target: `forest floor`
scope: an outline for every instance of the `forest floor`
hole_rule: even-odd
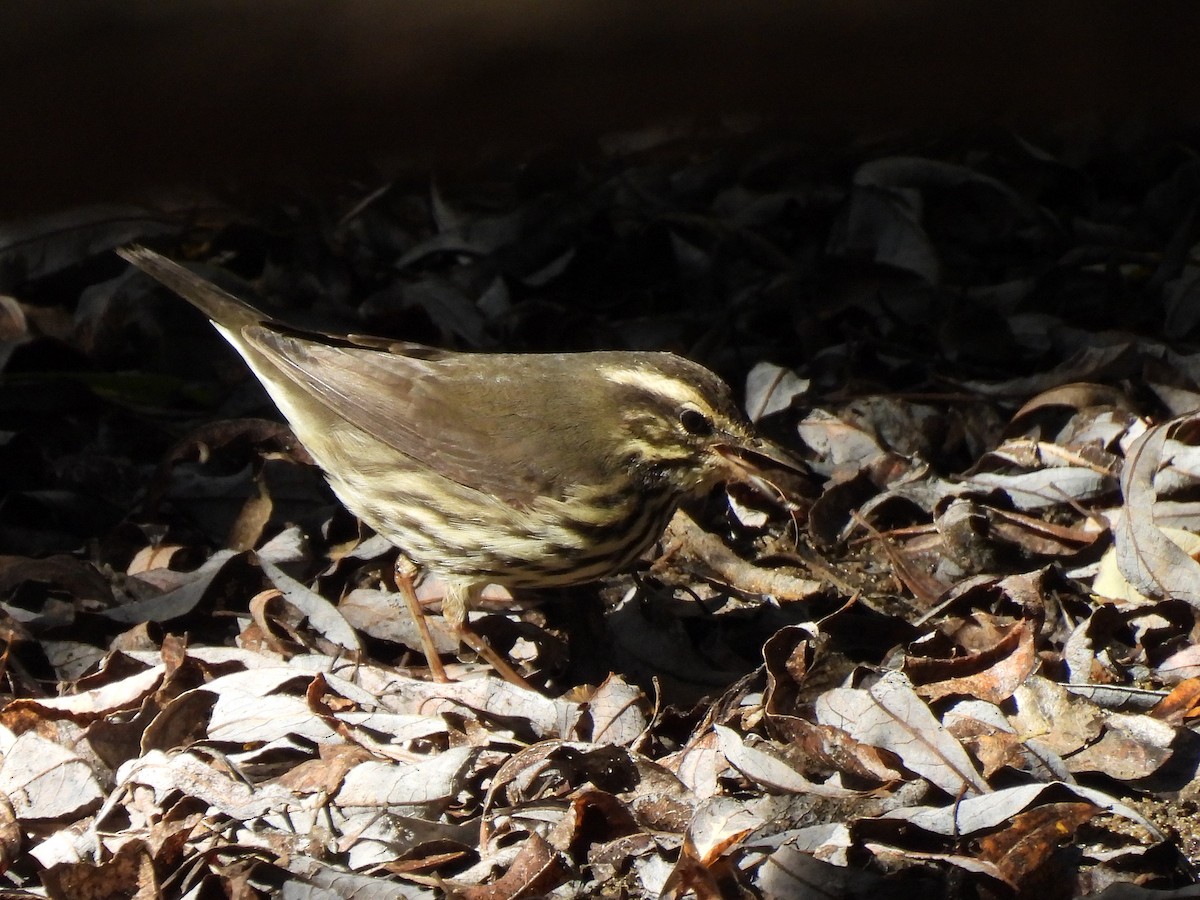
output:
[[[8,896],[321,897],[953,897],[1200,897],[1200,539],[1200,144],[1135,139],[1030,142],[1009,134],[857,146],[688,138],[661,133],[614,138],[590,158],[545,156],[446,175],[348,178],[339,194],[250,203],[237,193],[173,202],[169,209],[96,208],[0,229],[0,625],[5,705],[0,711],[0,857]],[[473,623],[538,689],[520,690],[454,648],[436,616],[453,683],[433,683],[389,578],[397,552],[342,510],[238,358],[194,310],[124,264],[112,250],[143,241],[286,320],[467,350],[671,349],[725,375],[759,428],[803,457],[810,471],[763,492],[724,488],[682,514],[637,571],[578,588],[483,604]]]

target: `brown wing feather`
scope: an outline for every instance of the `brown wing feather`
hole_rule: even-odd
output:
[[[255,368],[258,361],[280,371],[310,398],[354,426],[458,483],[499,497],[521,507],[541,496],[562,497],[574,486],[603,483],[608,443],[590,427],[606,417],[592,415],[598,395],[579,391],[591,358],[623,356],[618,353],[576,354],[568,368],[557,355],[477,355],[452,353],[425,346],[357,335],[338,337],[292,330],[270,323],[266,315],[186,268],[146,248],[132,247],[119,251],[122,256],[200,308],[222,327]],[[520,381],[520,389],[534,402],[512,403],[511,381]],[[573,390],[561,390],[564,369],[572,372]]]
[[[559,404],[524,404],[519,412],[503,401],[506,366],[519,367],[524,389],[546,388],[545,375],[561,370],[536,357],[499,354],[476,357],[468,354],[429,353],[429,359],[368,347],[314,340],[267,326],[253,326],[242,331],[243,337],[302,389],[347,422],[462,485],[493,494],[516,506],[526,506],[539,496],[562,497],[571,485],[599,482],[602,471],[592,463],[580,469],[579,441],[586,440],[586,417]],[[534,396],[563,395],[563,391],[541,391]],[[545,459],[560,460],[557,468],[546,466]]]

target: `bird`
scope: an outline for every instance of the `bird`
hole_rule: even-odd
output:
[[[680,504],[724,481],[749,480],[771,466],[797,470],[803,465],[786,449],[756,433],[723,380],[704,366],[670,352],[615,350],[555,353],[463,352],[356,334],[339,335],[290,327],[161,254],[136,244],[116,251],[125,260],[198,308],[246,362],[347,509],[400,550],[396,582],[415,621],[432,678],[448,680],[412,585],[417,567],[440,575],[447,585],[441,611],[450,629],[507,680],[528,687],[525,678],[468,626],[468,611],[488,584],[515,590],[554,588],[590,582],[627,568],[653,546]]]

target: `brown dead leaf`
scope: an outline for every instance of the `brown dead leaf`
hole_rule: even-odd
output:
[[[303,800],[272,784],[248,784],[244,778],[212,765],[204,755],[193,751],[182,752],[169,756],[156,750],[145,754],[122,769],[123,780],[118,785],[134,791],[143,786],[150,789],[158,802],[178,791],[210,806],[215,810],[238,821],[258,818],[283,810],[298,815],[303,809]]]
[[[823,768],[871,781],[883,783],[902,780],[904,775],[889,762],[891,754],[856,740],[839,728],[813,723],[806,717],[799,698],[799,690],[806,678],[815,653],[812,645],[825,640],[807,627],[790,626],[779,630],[763,647],[768,683],[764,705],[765,718],[773,733],[782,740],[788,764],[806,772],[809,767]]]
[[[757,565],[736,555],[722,539],[703,530],[686,512],[679,510],[674,514],[664,538],[664,552],[655,562],[652,570],[665,568],[668,563],[686,562],[697,569],[702,575],[745,594],[776,597],[779,601],[798,601],[808,599],[823,589],[821,582],[799,577],[789,572]]]
[[[762,866],[759,885],[764,897],[774,900],[789,898],[851,898],[890,897],[889,885],[883,874],[863,868],[835,864],[816,858],[813,853],[800,850],[790,843],[784,843],[772,852]]]
[[[1103,729],[1103,716],[1095,706],[1083,699],[1069,694],[1064,687],[1041,676],[1034,675],[1013,692],[1016,710],[1010,721],[1023,740],[1035,739],[1044,743],[1062,757],[1077,751],[1097,738]]]
[[[260,449],[280,453],[300,464],[312,464],[312,459],[298,442],[288,426],[278,421],[245,417],[208,423],[196,429],[176,443],[163,458],[143,500],[143,507],[147,514],[154,515],[169,486],[171,471],[181,461],[196,458],[205,459],[214,449],[236,444],[247,444]]]
[[[390,808],[403,807],[418,811],[442,809],[463,789],[479,754],[475,747],[456,747],[431,755],[422,761],[406,764],[368,760],[359,763],[347,772],[337,796],[338,805],[346,807]]]
[[[48,588],[61,590],[76,601],[98,601],[106,605],[112,603],[112,592],[108,583],[94,567],[72,557],[59,555],[39,559],[17,556],[0,556],[0,595],[4,595],[28,581],[44,585]]]
[[[1127,407],[1130,402],[1124,392],[1108,385],[1086,382],[1070,382],[1039,393],[1027,401],[1013,415],[1010,421],[1010,428],[1019,428],[1023,424],[1021,420],[1039,411],[1064,408],[1075,411],[1079,411],[1095,407]]]
[[[618,797],[605,791],[584,787],[572,797],[568,811],[550,831],[546,837],[551,845],[568,858],[581,862],[586,858],[586,848],[596,844],[604,844],[639,832],[640,828],[628,805]]]
[[[30,336],[29,323],[21,303],[13,297],[6,294],[0,296],[0,341],[7,343],[15,343],[22,342]]]
[[[873,539],[877,541],[892,563],[894,574],[909,590],[922,608],[932,608],[951,586],[928,572],[899,546],[860,517],[855,517],[858,524],[866,529]]]
[[[353,629],[334,605],[319,594],[289,576],[268,559],[260,558],[259,562],[264,572],[279,591],[283,600],[299,612],[319,637],[352,654],[361,653],[361,644]]]
[[[127,897],[133,900],[147,900],[161,896],[152,854],[144,841],[134,839],[123,844],[112,857],[98,864],[82,862],[55,866],[41,874],[48,893],[55,900],[108,900],[115,897]]]
[[[997,570],[997,547],[986,507],[970,498],[957,498],[944,507],[935,518],[934,524],[943,542],[945,555],[968,573],[978,573]]]
[[[166,674],[168,679],[175,677],[188,659],[187,654],[187,641],[186,637],[170,634],[166,634],[163,639],[159,651],[166,669]]]
[[[106,685],[80,693],[52,699],[22,699],[11,701],[0,714],[0,721],[10,727],[19,721],[28,728],[29,716],[38,716],[48,719],[66,719],[81,724],[140,706],[143,701],[157,691],[165,675],[165,666],[156,666]]]
[[[790,724],[790,730],[802,756],[820,766],[871,782],[885,784],[903,781],[907,776],[898,768],[895,754],[855,739],[841,729],[826,725],[810,723],[802,719],[795,719]]]
[[[909,768],[953,796],[974,792],[985,793],[990,789],[980,776],[962,746],[941,724],[913,689],[906,676],[899,672],[889,670],[870,689],[836,688],[825,693],[816,701],[817,722],[844,730],[856,740],[891,751]]]
[[[159,642],[159,629],[151,623],[143,622],[125,630],[109,642],[109,649],[127,654],[148,651],[152,652],[158,648]]]
[[[1148,713],[1152,716],[1172,725],[1181,725],[1186,721],[1200,716],[1200,678],[1192,677],[1181,682]]]
[[[662,763],[670,771],[677,775],[680,781],[690,789],[697,798],[704,799],[716,795],[719,789],[719,774],[728,764],[719,749],[719,738],[714,731],[710,730],[696,737],[683,749],[662,759]]]
[[[1063,757],[1071,772],[1101,772],[1120,781],[1132,781],[1150,776],[1161,768],[1173,755],[1172,747],[1177,736],[1177,729],[1166,722],[1150,716],[1113,713],[1105,718],[1103,731],[1099,740],[1089,744],[1076,753]]]
[[[1116,547],[1110,547],[1103,555],[1100,560],[1097,573],[1092,584],[1093,593],[1103,598],[1121,601],[1126,604],[1152,605],[1158,601],[1146,596],[1135,588],[1120,570],[1120,559]],[[1163,525],[1158,525],[1162,534],[1194,560],[1200,557],[1200,536],[1184,529]]]
[[[732,878],[732,871],[726,854],[748,835],[763,824],[761,818],[744,803],[730,798],[713,798],[701,804],[687,830],[677,863],[662,889],[661,898],[678,898],[691,891],[700,900],[718,900],[723,897],[721,883]]]
[[[977,729],[971,730],[964,728],[960,721],[950,728],[953,734],[969,748],[982,765],[984,777],[990,780],[1004,767],[1020,770],[1025,769],[1029,755],[1026,744],[1017,735],[998,729]]]
[[[0,874],[6,873],[17,859],[22,847],[23,837],[22,829],[15,810],[12,803],[6,795],[0,795]]]
[[[794,371],[766,362],[760,362],[753,367],[746,377],[745,405],[751,422],[757,422],[766,417],[786,410],[809,390],[810,382],[806,379],[800,378]]]
[[[548,842],[535,833],[528,833],[515,859],[506,872],[493,883],[486,885],[454,885],[455,893],[467,900],[510,900],[542,894],[561,883],[568,871],[560,856]]]
[[[698,853],[689,838],[685,836],[679,858],[663,886],[658,900],[677,900],[689,895],[693,896],[698,900],[723,900],[724,896],[713,872],[698,859]]]
[[[1120,572],[1138,592],[1154,597],[1181,599],[1200,608],[1200,564],[1166,535],[1154,521],[1154,508],[1157,497],[1154,482],[1167,440],[1179,430],[1198,420],[1194,414],[1151,428],[1130,447],[1121,479],[1121,486],[1124,499],[1123,512],[1114,530],[1115,549]]]
[[[331,796],[339,790],[347,773],[356,766],[371,759],[371,755],[365,748],[346,744],[319,744],[318,749],[319,758],[307,760],[283,773],[276,781],[280,786],[298,794],[323,793]]]
[[[77,754],[32,732],[19,735],[8,749],[0,766],[0,793],[9,798],[16,815],[20,820],[53,820],[74,818],[100,805],[104,792],[92,768]]]
[[[988,508],[989,533],[998,540],[1017,547],[1027,554],[1041,556],[1067,556],[1075,554],[1091,546],[1104,536],[1104,532],[1098,528],[1069,527],[1013,511],[996,508]]]
[[[1037,668],[1038,662],[1034,640],[1037,632],[1037,625],[1027,620],[1020,620],[1010,626],[1002,628],[994,643],[982,649],[969,649],[956,655],[941,658],[905,656],[903,669],[913,682],[919,695],[931,701],[954,695],[963,695],[998,704],[1011,696],[1013,692]]]
[[[415,648],[421,647],[420,634],[416,624],[404,609],[402,601],[398,592],[363,588],[357,588],[342,598],[337,607],[338,611],[355,630],[371,637]],[[460,642],[447,626],[441,617],[430,617],[428,624],[436,649],[443,654],[453,654],[457,649]]]
[[[185,692],[166,703],[143,733],[141,743],[142,753],[155,749],[165,751],[187,746],[206,737],[210,715],[217,701],[216,695],[210,691],[198,689]]]
[[[823,475],[829,476],[834,483],[843,481],[868,467],[880,457],[888,454],[873,434],[858,423],[845,421],[841,418],[822,409],[813,409],[799,422],[798,429],[801,440],[816,456],[809,460],[814,470]]]
[[[225,539],[225,547],[237,551],[251,550],[259,544],[274,511],[274,502],[270,492],[267,480],[261,470],[255,472],[253,483],[254,492],[247,496]]]
[[[1156,674],[1166,685],[1194,678],[1200,678],[1200,644],[1194,644],[1185,647],[1172,654],[1157,667]]]
[[[135,624],[145,622],[161,622],[187,615],[199,605],[227,564],[237,556],[233,551],[223,550],[213,554],[202,566],[191,572],[182,572],[161,568],[147,570],[133,577],[155,591],[155,595],[125,603],[106,610],[104,614],[113,621],[125,624]]]
[[[1070,840],[1077,828],[1101,812],[1099,807],[1087,802],[1063,802],[1047,804],[1016,815],[1004,829],[976,839],[982,856],[996,865],[1003,880],[1015,889],[1035,877],[1037,871],[1057,849]]]
[[[720,748],[728,763],[744,776],[772,792],[819,796],[837,799],[843,799],[861,796],[860,792],[846,789],[835,784],[822,784],[811,781],[790,762],[784,749],[754,738],[742,738],[730,728],[717,725],[715,729],[720,739]]]
[[[590,718],[590,734],[579,735],[596,743],[632,746],[648,727],[648,702],[644,693],[639,689],[630,685],[619,676],[611,673],[587,700],[585,707]]]
[[[809,509],[808,531],[817,547],[824,549],[831,548],[846,537],[856,525],[856,515],[863,504],[879,493],[879,489],[871,477],[863,471],[843,480],[832,480]]]
[[[126,574],[137,575],[159,568],[169,568],[172,558],[185,549],[180,545],[148,545],[140,550],[131,561],[126,570]]]

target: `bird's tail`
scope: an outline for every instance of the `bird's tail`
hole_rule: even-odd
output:
[[[134,245],[115,251],[124,259],[194,305],[214,322],[233,334],[240,333],[244,327],[269,321],[269,317],[246,302],[223,290],[189,269],[145,247]]]

